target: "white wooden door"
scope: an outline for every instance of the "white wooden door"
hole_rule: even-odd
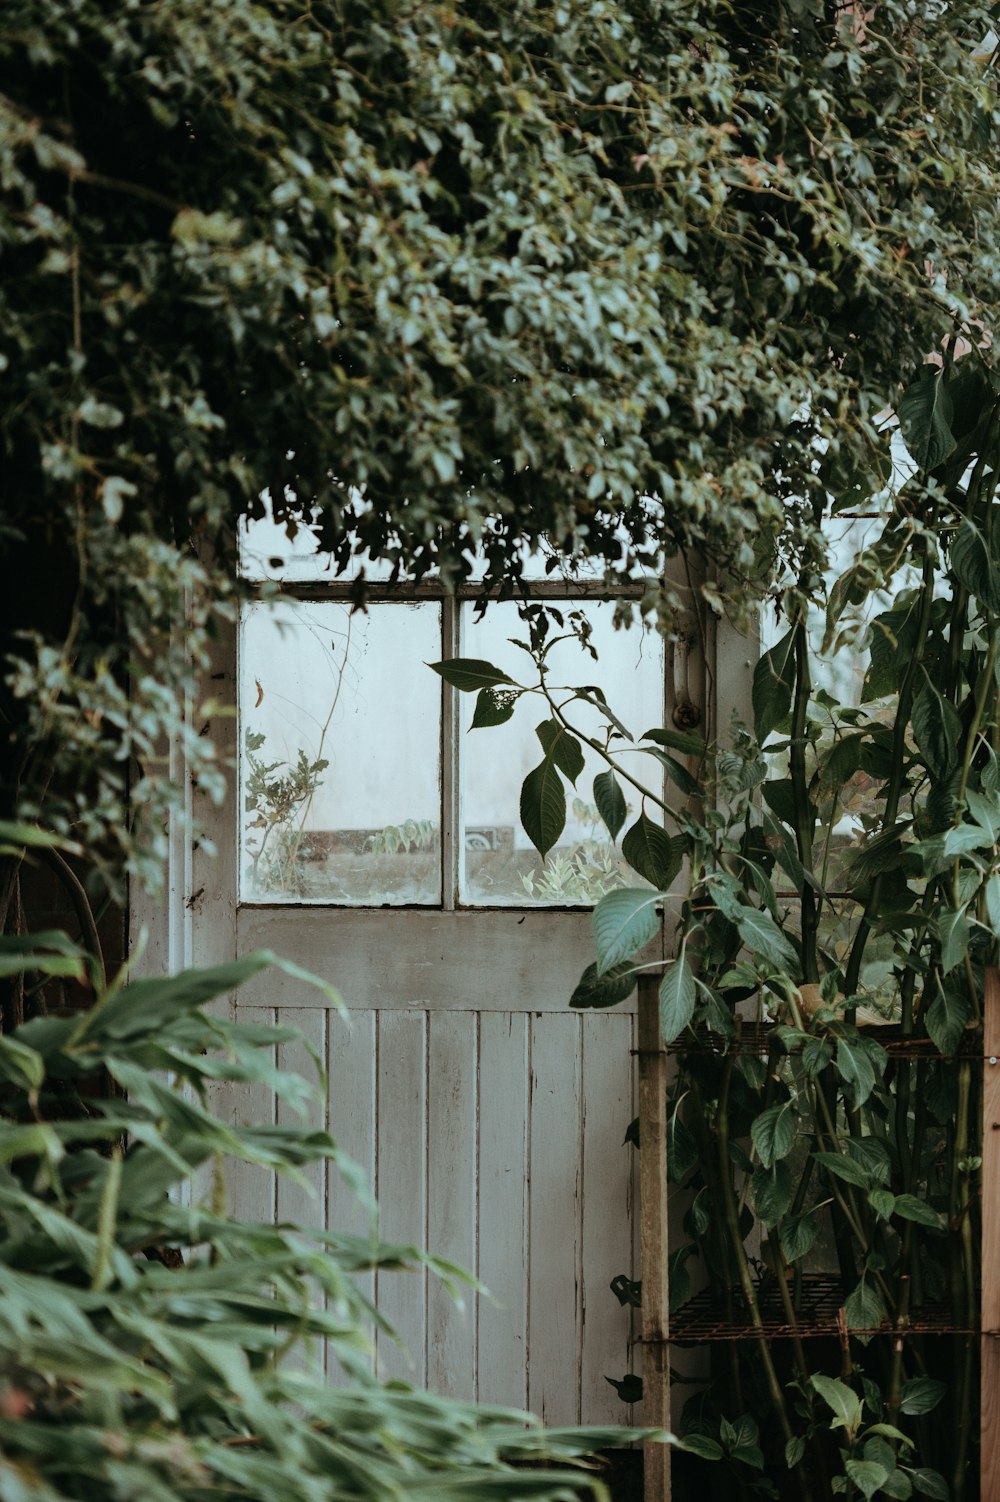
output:
[[[634,1152],[623,1140],[634,1114],[634,1000],[609,1012],[573,1012],[567,1000],[593,953],[588,912],[562,882],[540,890],[538,864],[518,841],[517,791],[524,767],[525,741],[467,727],[473,706],[427,670],[427,630],[441,642],[433,657],[486,656],[503,648],[507,622],[496,606],[488,639],[467,605],[427,590],[409,607],[374,597],[362,650],[339,676],[340,709],[319,745],[319,702],[291,720],[285,744],[259,711],[282,700],[296,704],[321,675],[286,623],[282,647],[262,656],[253,605],[244,620],[240,663],[222,659],[212,688],[221,700],[240,681],[243,780],[239,800],[231,796],[213,831],[222,858],[208,864],[195,852],[186,914],[198,960],[270,947],[331,981],[346,999],[348,1022],[326,1007],[318,991],[270,971],[240,993],[237,1016],[296,1025],[328,1068],[329,1090],[316,1118],[365,1169],[379,1200],[382,1238],[417,1245],[468,1268],[490,1290],[458,1306],[438,1279],[422,1271],[368,1279],[370,1291],[401,1337],[403,1348],[379,1335],[374,1357],[380,1377],[399,1376],[456,1396],[533,1409],[549,1424],[628,1422],[632,1415],[607,1380],[642,1368],[629,1317],[608,1286],[620,1274],[638,1277],[633,1230]],[[265,736],[256,761],[292,767],[309,718],[330,788],[309,798],[307,853],[295,846],[296,870],[259,855],[245,731]],[[362,1230],[364,1213],[336,1177],[314,1176],[312,1195],[258,1173],[234,1186],[240,1213]],[[659,644],[632,633],[628,671],[605,632],[610,661],[582,668],[570,682],[594,682],[610,670],[609,700],[629,704],[647,724],[662,723],[666,676]],[[320,610],[337,609],[338,589],[310,583],[296,590],[320,635],[337,636]],[[235,1108],[248,1119],[267,1118],[274,1101],[245,1093]],[[582,778],[581,803],[567,827],[579,844],[589,816]],[[280,1063],[298,1065],[308,1058],[304,1043],[282,1047]],[[401,781],[413,806],[409,818],[396,793]],[[436,810],[428,807],[428,759]],[[385,696],[394,671],[399,693]]]

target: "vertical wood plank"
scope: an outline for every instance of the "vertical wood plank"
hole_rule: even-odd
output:
[[[481,1013],[479,1020],[479,1187],[478,1274],[491,1296],[478,1299],[478,1401],[516,1407],[527,1407],[528,1257],[527,1253],[529,1066],[529,1022],[524,1013]]]
[[[640,1186],[640,1234],[642,1293],[643,1382],[643,1421],[648,1427],[669,1428],[668,1300],[667,1269],[668,1242],[667,1229],[666,1110],[666,1059],[659,1025],[658,980],[649,974],[639,978],[638,1044],[639,1056]],[[644,1502],[668,1502],[671,1496],[670,1447],[648,1441],[644,1446]]]
[[[299,1075],[318,1089],[319,1081],[314,1055],[324,1062],[326,1053],[326,1013],[315,1009],[283,1008],[278,1011],[278,1025],[297,1028],[303,1035],[301,1039],[278,1045],[278,1069]],[[308,1186],[297,1183],[286,1175],[279,1175],[277,1183],[277,1220],[291,1222],[304,1228],[326,1226],[325,1187],[325,1163],[317,1162],[306,1165],[302,1171]],[[278,1099],[276,1120],[280,1123],[320,1131],[326,1128],[326,1101],[322,1093],[309,1103],[306,1115],[300,1115],[288,1102]]]
[[[377,1180],[382,1238],[389,1242],[414,1244],[422,1248],[426,1243],[426,1013],[384,1012],[378,1018],[378,1131],[376,1147]],[[380,1332],[377,1336],[377,1369],[380,1379],[400,1378],[422,1384],[425,1379],[426,1273],[422,1271],[378,1273],[376,1282],[378,1307],[393,1326],[404,1348]]]
[[[529,1407],[550,1425],[576,1424],[579,1420],[580,1305],[581,1115],[581,1018],[572,1015],[534,1014],[531,1024],[530,1178],[529,1227],[530,1232],[528,1389]]]
[[[474,1271],[476,1236],[477,1160],[476,1016],[470,1012],[428,1016],[428,1194],[427,1250]],[[465,1294],[460,1308],[442,1283],[431,1274],[428,1281],[427,1308],[427,1385],[434,1392],[467,1399],[475,1392],[475,1306],[472,1294]]]
[[[375,1190],[376,1162],[377,1048],[377,1013],[358,1011],[347,1020],[331,1012],[328,1019],[329,1129],[339,1149],[360,1167],[374,1196]],[[368,1236],[371,1224],[371,1211],[356,1195],[333,1163],[328,1170],[327,1223],[329,1229],[349,1235]],[[363,1297],[373,1304],[375,1299],[375,1276],[373,1272],[357,1275],[357,1284]],[[344,1377],[338,1362],[329,1363],[330,1380],[337,1381]],[[374,1353],[374,1328],[370,1333]]]
[[[622,1142],[632,1114],[631,1018],[613,1013],[587,1013],[582,1017],[583,1067],[582,1301],[581,1422],[588,1424],[626,1423],[630,1413],[606,1378],[621,1378],[629,1369],[629,1309],[619,1303],[609,1287],[615,1276],[632,1277],[632,1240],[629,1183],[631,1146]]]
[[[319,1082],[314,1054],[324,1062],[327,1013],[316,1009],[280,1008],[277,1017],[279,1025],[298,1028],[303,1035],[301,1039],[279,1044],[277,1048],[278,1069],[297,1074],[316,1087]],[[307,1230],[324,1226],[326,1213],[325,1161],[306,1164],[301,1171],[307,1184],[298,1183],[286,1174],[276,1175],[276,1214],[278,1222],[288,1222]],[[324,1090],[310,1101],[304,1116],[279,1097],[276,1103],[276,1116],[279,1123],[312,1130],[324,1130],[326,1123],[326,1094]],[[288,1364],[297,1368],[318,1368],[321,1375],[326,1363],[325,1341],[307,1353],[303,1347],[287,1357]],[[310,1281],[312,1306],[321,1308],[324,1301],[322,1289]]]
[[[980,1400],[981,1439],[980,1462],[980,1495],[984,1502],[1000,1496],[1000,1442],[997,1434],[996,1417],[1000,1404],[1000,1192],[1000,1062],[992,1062],[1000,1058],[1000,969],[990,966],[985,969],[984,1009],[984,1054],[982,1169],[981,1330],[981,1377]]]
[[[265,1167],[228,1160],[226,1167],[227,1196],[230,1210],[234,1217],[248,1221],[273,1224],[275,1212],[275,1173]],[[246,1126],[273,1123],[275,1108],[274,1092],[263,1083],[241,1085],[234,1093],[234,1124]],[[237,1005],[235,1021],[258,1026],[273,1026],[275,1021],[274,1008]]]

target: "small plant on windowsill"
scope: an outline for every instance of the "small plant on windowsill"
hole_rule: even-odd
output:
[[[521,822],[542,856],[558,842],[585,745],[606,761],[593,795],[612,840],[625,825],[623,786],[642,796],[641,812],[621,841],[625,861],[652,885],[608,892],[592,913],[596,954],[571,999],[575,1007],[608,1007],[627,999],[644,964],[638,956],[666,916],[676,953],[658,987],[663,1038],[680,1051],[669,1103],[668,1174],[688,1205],[673,1272],[698,1264],[717,1310],[747,1326],[746,1342],[709,1347],[709,1393],[698,1400],[702,1459],[720,1460],[724,1437],[755,1424],[763,1463],[753,1494],[775,1497],[791,1483],[802,1502],[847,1498],[970,1497],[977,1433],[977,1342],[960,1333],[978,1327],[981,1077],[966,1040],[981,1024],[985,968],[999,963],[1000,891],[1000,395],[975,351],[956,362],[947,350],[943,366],[926,366],[896,404],[915,473],[896,491],[884,489],[884,473],[815,509],[816,535],[831,516],[865,510],[876,532],[829,588],[815,572],[775,578],[775,599],[784,629],[753,675],[754,725],[725,746],[667,726],[635,735],[594,690],[556,683],[548,665],[552,642],[538,615],[527,622],[536,678],[520,683],[485,661],[444,662],[437,669],[458,688],[480,694],[479,724],[510,717],[520,703],[544,703],[540,762],[523,783]],[[810,1277],[825,1235],[848,1334],[839,1353],[809,1340]],[[857,647],[870,660],[857,696],[841,703],[825,663]],[[790,1334],[779,1348],[768,1340],[762,1308],[772,1303]],[[763,1024],[760,1056],[738,1046],[748,1020]],[[905,1336],[938,1305],[940,1334]],[[580,709],[601,712],[602,730],[587,735],[578,726]],[[825,642],[809,633],[818,598],[825,602]],[[653,763],[672,785],[672,799],[640,769]]]
[[[244,812],[251,816],[245,827],[244,848],[251,857],[251,879],[254,890],[301,894],[304,886],[303,864],[312,858],[313,852],[304,824],[309,807],[329,762],[323,758],[311,759],[301,747],[293,764],[283,761],[267,762],[259,755],[266,743],[266,735],[248,729],[245,734]]]

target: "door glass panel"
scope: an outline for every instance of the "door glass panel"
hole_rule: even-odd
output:
[[[250,604],[242,612],[240,646],[240,896],[250,902],[319,902],[366,905],[440,902],[440,681],[424,664],[440,658],[441,620],[439,604],[374,604],[365,615],[333,602],[284,601],[274,605]]]
[[[473,905],[591,905],[613,886],[645,884],[620,858],[620,844],[612,844],[594,806],[593,778],[608,766],[596,753],[586,749],[585,766],[574,787],[566,787],[567,821],[562,835],[543,863],[520,826],[519,794],[525,775],[543,759],[535,727],[552,716],[544,699],[535,695],[518,703],[513,718],[500,726],[470,730],[477,696],[463,693],[460,704],[461,900]],[[636,629],[614,630],[612,603],[592,603],[582,607],[593,626],[592,642],[599,656],[596,662],[575,639],[560,642],[549,652],[549,685],[596,685],[603,690],[613,711],[635,736],[664,720],[664,652],[661,638]],[[477,623],[472,605],[462,608],[462,655],[489,660],[522,684],[536,682],[529,658],[508,639],[527,637],[514,603],[493,604]],[[596,709],[579,703],[567,709],[567,718],[579,732],[603,740],[604,720]],[[654,760],[637,754],[624,759],[627,767],[659,796],[663,791]],[[623,782],[629,814],[625,829],[640,813],[640,795]],[[655,818],[655,804],[646,811]]]

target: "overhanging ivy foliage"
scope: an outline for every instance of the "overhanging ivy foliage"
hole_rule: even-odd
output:
[[[982,45],[989,7],[885,2],[870,16],[813,0],[750,7],[717,3],[322,3],[179,0],[110,8],[96,0],[14,0],[0,36],[0,423],[4,468],[4,554],[11,622],[32,634],[14,644],[4,708],[22,750],[10,773],[26,812],[60,818],[93,839],[122,824],[123,769],[130,756],[149,769],[160,731],[176,727],[175,700],[226,576],[237,516],[260,511],[265,488],[280,519],[307,516],[342,563],[353,549],[458,577],[482,536],[494,578],[518,576],[518,543],[546,537],[568,553],[589,552],[615,569],[678,551],[697,559],[710,601],[766,587],[774,549],[810,569],[817,548],[811,501],[827,487],[861,496],[878,480],[875,416],[943,334],[996,306],[994,92]],[[133,805],[156,807],[163,782],[139,780]],[[180,652],[169,633],[184,608],[195,633]]]

